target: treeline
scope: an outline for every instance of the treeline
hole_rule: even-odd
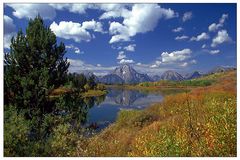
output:
[[[67,76],[67,83],[65,85],[75,89],[81,92],[85,92],[89,90],[104,90],[106,89],[104,85],[100,84],[98,84],[96,79],[94,75],[92,75],[88,77],[86,77],[83,73],[81,74],[73,73],[69,73]]]
[[[173,81],[163,80],[156,82],[143,82],[138,84],[138,86],[145,87],[179,87],[196,86],[207,86],[211,85],[215,82],[214,80],[204,79],[194,79],[190,80],[178,81]]]

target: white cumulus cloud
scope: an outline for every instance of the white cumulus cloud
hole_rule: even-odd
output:
[[[183,61],[191,57],[191,55],[192,51],[189,49],[185,49],[178,51],[174,51],[170,53],[166,52],[164,52],[161,54],[161,58],[163,63],[170,63],[174,62]]]
[[[35,3],[29,4],[22,4],[18,3],[20,4],[6,4],[14,10],[12,14],[16,17],[20,19],[25,18],[35,18],[39,13],[43,19],[47,19],[51,20],[56,16],[56,12],[54,8],[51,6],[47,4],[33,4]]]
[[[100,22],[96,22],[93,20],[91,21],[86,21],[81,24],[82,23],[78,23],[70,21],[62,21],[58,24],[54,21],[50,26],[51,29],[58,37],[66,39],[72,39],[76,42],[79,42],[84,41],[89,42],[94,36],[88,31],[103,32],[102,28],[102,24]]]
[[[219,19],[219,23],[218,24],[214,23],[213,23],[210,25],[209,25],[208,29],[210,32],[214,32],[218,30],[219,28],[223,27],[223,25],[225,21],[228,17],[228,14],[223,14],[221,18]]]
[[[153,69],[154,68],[164,68],[168,67],[172,68],[185,67],[189,66],[191,64],[195,64],[198,62],[194,59],[190,60],[192,51],[190,49],[186,48],[186,49],[174,51],[169,53],[170,52],[162,52],[161,56],[157,58],[157,60],[153,61],[155,62],[149,65],[148,66]]]
[[[216,37],[214,38],[213,39],[211,45],[211,47],[216,47],[216,46],[225,42],[229,42],[232,41],[231,37],[229,36],[226,30],[220,30],[222,31],[218,31],[218,33]]]
[[[126,12],[124,11],[127,11],[126,7],[128,6],[132,6],[129,4],[116,4],[118,3],[99,4],[81,3],[73,4],[67,3],[69,4],[58,4],[54,3],[49,5],[58,10],[68,10],[68,11],[73,13],[84,14],[89,9],[91,9],[103,11],[105,12],[98,18],[100,19],[104,19],[115,18],[123,16]]]
[[[103,27],[101,23],[102,22],[97,22],[94,20],[90,20],[92,21],[86,21],[82,23],[82,28],[88,30],[92,30],[96,32],[102,32],[103,34]]]
[[[182,35],[183,36],[179,36],[175,37],[175,40],[185,40],[189,38],[188,36]]]
[[[208,34],[204,32],[202,33],[196,37],[193,37],[189,40],[192,41],[199,41],[206,40],[210,38]]]
[[[179,27],[172,30],[174,32],[179,32],[183,31],[183,28],[181,27]]]
[[[68,10],[70,12],[75,13],[82,14],[86,13],[86,10],[90,8],[94,8],[94,5],[92,4],[86,4],[82,3],[74,4],[67,3],[69,4],[57,4],[53,3],[55,4],[51,4],[49,5],[58,10]]]
[[[128,13],[128,9],[125,7],[132,6],[128,4],[100,4],[96,7],[98,8],[104,11],[106,11],[98,18],[101,19],[107,19],[121,17],[125,17]]]
[[[220,53],[220,50],[210,50],[209,53],[212,54],[216,54]]]
[[[191,64],[196,64],[198,62],[194,59],[188,62],[184,62],[178,65],[181,67],[186,67],[190,65]]]
[[[127,27],[118,22],[111,22],[109,29],[109,32],[112,36],[113,35],[110,41],[109,42],[110,44],[113,43],[121,41],[129,41],[130,39],[129,33],[127,32],[129,32]]]
[[[189,63],[185,62],[179,65],[182,67],[185,67],[189,65],[187,64]]]
[[[131,10],[125,11],[125,15],[121,15],[124,19],[122,24],[118,22],[111,22],[109,30],[110,34],[112,34],[113,35],[109,43],[113,43],[121,41],[129,41],[131,36],[132,37],[134,36],[138,33],[143,33],[151,31],[157,26],[159,18],[160,19],[169,19],[175,17],[176,17],[176,13],[173,10],[169,9],[161,8],[159,5],[155,4],[134,4]]]
[[[223,14],[219,21],[219,23],[223,24],[228,17],[228,14]]]
[[[123,51],[120,51],[117,58],[118,59],[120,60],[126,58],[126,56]]]
[[[135,51],[136,44],[131,44],[125,47],[124,48],[126,51],[133,52]]]
[[[211,23],[213,24],[209,25],[208,30],[211,32],[216,31],[219,27],[220,29],[221,24]]]
[[[119,64],[128,64],[135,63],[133,60],[127,59],[121,59],[119,62]]]

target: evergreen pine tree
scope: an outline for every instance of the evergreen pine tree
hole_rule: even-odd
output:
[[[11,53],[5,54],[4,79],[4,94],[5,102],[14,104],[18,107],[23,108],[40,108],[44,105],[51,90],[61,85],[65,82],[65,79],[69,65],[66,58],[64,58],[65,50],[65,45],[61,43],[57,45],[56,37],[49,27],[45,26],[43,20],[39,15],[34,19],[30,20],[25,34],[20,30],[15,38],[13,37],[11,41],[10,52]]]

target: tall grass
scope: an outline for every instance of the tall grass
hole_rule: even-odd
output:
[[[182,93],[175,95],[171,95],[166,97],[163,102],[154,105],[142,111],[126,110],[120,112],[116,123],[107,128],[100,134],[88,139],[84,147],[78,147],[78,156],[236,156],[237,139],[236,131],[237,127],[236,98],[236,72],[231,72],[218,78],[218,83],[214,85],[206,87],[200,87],[193,90],[189,93]]]

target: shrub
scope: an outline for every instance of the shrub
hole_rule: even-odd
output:
[[[22,156],[26,155],[29,151],[28,150],[28,143],[29,139],[28,136],[30,133],[30,121],[26,120],[24,116],[24,112],[19,111],[19,113],[16,108],[17,107],[11,106],[5,106],[4,109],[4,156]]]
[[[85,92],[86,91],[87,91],[91,89],[91,88],[88,83],[84,85]]]
[[[78,139],[78,136],[74,131],[70,130],[70,125],[68,124],[61,124],[54,128],[53,132],[50,137],[48,142],[51,149],[49,152],[49,155],[54,156],[73,156],[76,152],[77,143]]]
[[[97,84],[96,89],[99,90],[106,90],[106,89],[105,85],[101,84]]]

